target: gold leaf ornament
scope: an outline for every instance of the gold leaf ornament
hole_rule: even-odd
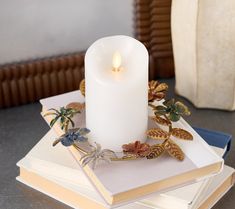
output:
[[[69,103],[66,107],[66,108],[70,108],[76,110],[76,111],[80,111],[85,108],[85,103],[73,102],[71,103]]]
[[[151,118],[155,123],[166,126],[170,126],[171,124],[171,122],[161,117],[156,115],[156,116],[151,117]]]
[[[85,97],[85,79],[84,79],[80,82],[79,89],[80,90],[82,95]]]
[[[152,128],[154,129],[149,129],[147,132],[147,137],[152,138],[150,139],[160,140],[164,140],[168,139],[170,135],[169,134],[169,133],[159,128]]]
[[[163,144],[165,149],[168,153],[171,156],[179,160],[179,161],[183,161],[184,159],[184,154],[180,147],[175,143],[171,140],[170,139],[168,140],[164,143]]]
[[[139,158],[139,156],[135,154],[132,154],[126,153],[121,159],[125,161],[126,160],[134,160],[138,158]]]
[[[168,85],[165,83],[161,83],[156,87],[155,91],[160,92],[167,91],[168,89]]]
[[[165,150],[162,144],[158,144],[151,146],[150,151],[150,153],[145,157],[148,159],[153,159],[158,157],[162,154],[163,154]]]
[[[193,140],[193,135],[187,131],[183,129],[179,128],[173,128],[171,134],[173,134],[171,135],[180,139],[187,140]]]
[[[152,80],[152,81],[149,82],[148,93],[148,100],[152,102],[152,101],[156,100],[159,101],[163,99],[164,97],[165,99],[166,92],[168,89],[168,85],[165,83],[160,83],[157,81]]]

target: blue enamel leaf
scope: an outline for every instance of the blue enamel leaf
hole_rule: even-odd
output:
[[[63,145],[67,147],[68,146],[69,146],[73,145],[75,141],[79,142],[83,142],[88,140],[89,139],[85,136],[91,131],[89,129],[85,128],[80,128],[78,129],[72,129],[68,130],[68,132],[62,136],[53,143],[53,147],[54,146],[60,141]]]
[[[78,131],[79,134],[82,135],[86,135],[91,131],[89,129],[85,128],[80,128]]]
[[[67,147],[68,146],[70,146],[75,142],[67,139],[68,138],[63,138],[61,141],[62,144]]]
[[[77,136],[76,140],[82,142],[86,141],[87,139],[88,141],[88,138],[84,136]]]
[[[70,132],[72,133],[68,133],[64,135],[66,136],[62,137],[61,142],[64,146],[71,146],[74,142],[76,140],[77,136],[74,132]]]

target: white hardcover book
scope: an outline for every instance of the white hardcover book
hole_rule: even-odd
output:
[[[57,136],[53,130],[50,130],[32,149],[18,164],[18,166],[22,166],[22,161],[25,168],[34,172],[38,173],[43,176],[47,176],[55,180],[60,181],[66,182],[71,185],[78,186],[86,190],[94,192],[95,190],[93,186],[89,181],[71,154],[67,151],[65,147],[60,144],[59,143],[56,147],[52,147],[52,143]],[[174,203],[175,208],[189,208],[197,199],[200,194],[206,187],[209,181],[210,180],[205,180],[184,187],[157,195],[153,195],[147,199],[140,202],[154,208],[158,207],[163,208],[169,208],[173,209],[171,204],[171,206],[167,207],[167,204],[172,203]],[[219,148],[214,148],[222,155],[224,151]]]
[[[18,163],[21,169],[20,174],[16,179],[20,182],[34,189],[47,195],[52,198],[65,204],[73,208],[78,209],[107,209],[111,207],[107,204],[99,194],[98,192],[91,192],[91,191],[74,185],[62,180],[53,178],[44,174],[38,174],[27,168],[27,163],[23,160]],[[121,209],[151,209],[152,207],[136,203],[126,205],[118,207]],[[156,209],[162,209],[160,208],[155,208]],[[23,173],[22,168],[24,171]],[[35,176],[36,173],[36,178]]]
[[[59,180],[54,179],[48,176],[42,174],[38,174],[32,171],[28,167],[27,163],[22,160],[18,165],[20,166],[20,176],[17,177],[17,180],[41,192],[46,194],[51,197],[74,208],[81,209],[91,209],[89,208],[103,209],[110,208],[100,196],[97,192],[92,192],[89,190],[75,186],[65,181]],[[197,202],[193,205],[192,209],[208,209],[212,207],[234,184],[234,169],[225,165],[222,172],[213,178],[212,183]],[[174,202],[167,201],[166,207],[158,207],[150,205],[143,204],[142,202],[138,202],[126,205],[120,206],[119,209],[147,209],[154,208],[156,209],[175,208]],[[176,207],[183,209],[179,203]]]
[[[209,209],[213,207],[228,191],[234,184],[235,178],[235,172],[234,168],[230,167],[225,165],[223,170],[221,174],[217,175],[216,176],[212,178],[211,182],[206,190],[204,190],[198,199],[192,207],[192,209]]]
[[[194,141],[186,142],[182,140],[177,140],[177,144],[181,147],[185,154],[185,158],[183,162],[179,162],[174,159],[170,158],[165,155],[155,160],[138,160],[134,162],[117,162],[103,165],[94,170],[89,165],[85,166],[83,170],[108,203],[112,205],[123,203],[130,200],[134,200],[146,195],[153,193],[157,190],[160,192],[191,183],[199,179],[207,178],[220,172],[223,166],[223,159],[218,156],[209,146],[192,128],[182,117],[178,122],[174,123],[174,128],[182,128],[190,132],[193,135]],[[41,100],[43,107],[43,113],[44,113],[51,108],[59,108],[66,105],[71,102],[84,102],[84,98],[78,91],[68,93]],[[85,127],[85,114],[81,114],[74,118],[75,122],[75,127]],[[72,145],[69,149],[79,164],[82,156]],[[53,127],[58,136],[64,133],[60,128],[59,124],[55,124]],[[124,179],[128,176],[128,181],[119,181],[120,179]],[[44,118],[49,122],[51,119],[49,116]],[[157,172],[159,175],[152,175]],[[112,183],[114,182],[119,182],[116,184]]]

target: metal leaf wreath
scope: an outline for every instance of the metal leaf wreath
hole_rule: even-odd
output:
[[[100,144],[95,143],[92,146],[88,141],[86,135],[91,131],[85,128],[68,129],[70,123],[74,128],[74,123],[72,119],[76,114],[81,112],[85,105],[77,102],[70,103],[66,107],[62,107],[58,110],[54,109],[50,109],[44,116],[54,116],[50,123],[51,128],[58,120],[62,130],[66,133],[54,141],[53,146],[60,142],[65,146],[74,146],[78,151],[83,153],[83,157],[80,159],[83,166],[90,164],[94,169],[100,161],[110,162],[113,161],[134,160],[140,158],[153,159],[158,157],[165,153],[174,158],[180,161],[184,160],[184,151],[175,143],[175,139],[185,140],[186,141],[193,140],[192,134],[185,130],[180,128],[174,128],[172,122],[177,122],[183,114],[187,116],[191,114],[187,106],[174,99],[164,100],[168,89],[168,85],[165,83],[160,83],[157,81],[150,81],[148,88],[148,97],[149,107],[151,107],[154,113],[154,116],[150,118],[158,125],[168,127],[168,131],[162,129],[158,127],[147,130],[146,134],[148,139],[155,140],[156,144],[151,145],[147,143],[142,143],[139,141],[122,145],[123,152],[121,156],[117,156],[116,153],[108,149],[102,149]],[[82,80],[80,84],[80,91],[85,98],[85,80]],[[82,148],[79,143],[88,143],[89,150]],[[160,101],[165,100],[160,105],[156,105],[155,101]]]

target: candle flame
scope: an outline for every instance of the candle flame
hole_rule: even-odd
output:
[[[112,62],[113,67],[113,71],[118,72],[116,71],[120,71],[121,62],[122,62],[121,56],[119,52],[115,52],[113,55]]]

